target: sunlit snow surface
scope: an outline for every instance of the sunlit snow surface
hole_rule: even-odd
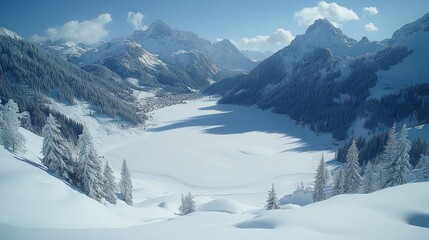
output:
[[[255,108],[224,105],[216,105],[216,99],[206,98],[155,111],[147,129],[126,128],[107,118],[91,118],[83,104],[74,107],[52,104],[54,108],[68,112],[71,117],[90,126],[99,154],[108,160],[118,179],[121,160],[125,158],[131,171],[134,187],[134,206],[128,206],[121,200],[117,205],[101,204],[88,198],[45,172],[40,165],[41,138],[23,130],[27,141],[27,153],[16,156],[0,147],[0,239],[218,239],[260,239],[265,238],[286,239],[426,239],[429,234],[429,183],[415,183],[370,194],[341,196],[316,204],[311,204],[301,208],[295,205],[283,205],[281,210],[266,212],[262,210],[271,183],[275,183],[279,198],[292,192],[301,181],[309,185],[313,180],[315,169],[323,152],[327,160],[334,158],[332,140],[328,135],[317,136],[313,133],[297,126],[286,117],[261,111]],[[193,192],[197,206],[197,212],[184,217],[177,216],[181,193]],[[330,170],[336,165],[331,161]]]

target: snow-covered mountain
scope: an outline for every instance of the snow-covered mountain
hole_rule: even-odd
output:
[[[294,57],[299,58],[305,53],[313,50],[313,49],[321,47],[330,49],[333,55],[354,57],[368,53],[375,52],[384,48],[385,46],[377,42],[370,42],[365,36],[361,41],[357,41],[345,35],[340,29],[335,27],[328,19],[318,19],[306,30],[305,34],[296,36],[295,40],[291,42],[291,45],[279,51],[285,52],[284,53],[293,51]]]
[[[94,47],[89,46],[85,44],[72,41],[68,40],[57,40],[55,41],[49,40],[42,42],[39,44],[44,50],[53,55],[62,57],[67,60],[71,62],[75,61],[75,59],[79,57],[86,52],[92,50]]]
[[[214,80],[217,80],[217,75],[220,70],[203,54],[197,51],[180,51],[162,60],[156,55],[148,52],[138,43],[127,37],[123,37],[103,44],[81,55],[78,59],[80,65],[95,64],[103,65],[119,75],[124,79],[133,79],[137,81],[139,85],[153,87],[162,87],[169,91],[180,92],[186,92],[190,89],[199,89],[208,85]]]
[[[197,85],[198,88],[204,87],[208,85],[207,83],[211,83],[218,79],[218,75],[221,71],[207,56],[207,55],[197,50],[190,50],[188,51],[180,50],[167,57],[166,61],[169,65],[177,67],[178,69],[182,69],[193,79],[199,79],[200,84]]]
[[[161,61],[157,56],[148,52],[139,44],[127,38],[122,38],[102,44],[98,48],[85,52],[79,59],[79,64],[84,65],[93,63],[110,66],[111,67],[116,66],[125,68],[121,71],[115,69],[118,74],[126,75],[125,72],[134,71],[162,70],[166,69],[166,64]]]
[[[388,94],[397,93],[399,89],[410,87],[419,84],[429,83],[428,77],[429,75],[429,48],[428,44],[429,38],[429,13],[418,20],[402,27],[393,34],[392,38],[388,40],[389,46],[400,46],[405,45],[412,51],[410,55],[401,62],[391,68],[387,71],[381,71],[377,72],[378,78],[377,84],[371,91],[371,97],[380,98]]]
[[[133,123],[141,123],[144,119],[136,113],[138,111],[131,104],[133,98],[131,95],[131,89],[122,83],[103,78],[89,73],[70,63],[61,58],[53,56],[45,52],[38,46],[19,37],[10,31],[3,31],[9,33],[6,35],[0,35],[0,55],[8,61],[0,60],[0,94],[3,99],[13,99],[19,104],[21,111],[29,111],[34,131],[39,132],[45,123],[46,114],[50,112],[45,105],[51,99],[55,99],[64,103],[73,104],[77,101],[85,101],[89,104],[97,111],[114,117],[118,117]]]
[[[213,44],[191,32],[180,31],[171,28],[161,20],[156,20],[147,30],[135,32],[129,36],[116,39],[103,43],[97,46],[91,46],[66,40],[46,41],[39,45],[49,53],[63,58],[72,63],[82,66],[89,64],[97,64],[105,66],[123,78],[144,86],[165,88],[165,90],[177,92],[189,91],[189,89],[201,89],[220,79],[249,71],[256,64],[243,55],[228,41],[217,44]]]
[[[211,45],[209,41],[199,38],[195,33],[190,32],[175,30],[169,27],[166,23],[161,20],[157,20],[152,23],[148,29],[144,31],[136,31],[128,37],[136,42],[141,44],[145,49],[151,53],[159,55],[161,59],[165,59],[174,53],[181,50],[186,51],[193,50],[197,50],[205,53],[206,51]]]
[[[232,70],[250,71],[256,64],[256,63],[245,56],[228,40],[224,39],[213,44],[208,50],[208,56],[215,62],[217,66],[223,69]]]
[[[243,69],[245,72],[251,70],[255,65],[251,60],[240,53],[236,47],[227,40],[212,44],[210,41],[201,38],[191,32],[181,31],[170,28],[166,23],[160,20],[157,20],[152,23],[148,29],[143,31],[136,31],[132,34],[129,37],[143,46],[148,52],[156,54],[163,60],[165,60],[178,51],[186,51],[195,50],[208,55],[210,60],[214,62],[218,67],[228,71],[232,71],[238,69]]]
[[[264,51],[262,52],[258,51],[246,50],[242,50],[243,55],[249,58],[253,61],[255,62],[259,62],[264,60],[274,54],[273,52],[269,51]]]
[[[220,102],[251,105],[256,104],[263,109],[271,109],[275,112],[288,115],[300,123],[318,132],[330,132],[337,138],[342,139],[347,137],[350,127],[375,131],[380,128],[391,125],[393,121],[401,121],[411,116],[416,116],[409,124],[419,124],[429,122],[429,118],[423,111],[429,104],[425,99],[427,94],[429,52],[426,44],[429,40],[428,15],[398,30],[389,41],[383,41],[389,45],[373,42],[364,37],[359,41],[349,38],[327,20],[318,20],[306,30],[305,34],[297,36],[289,45],[261,63],[248,74],[215,84],[208,89],[226,94]],[[390,110],[386,111],[386,104],[390,104]],[[359,124],[355,120],[362,119]],[[222,89],[221,85],[229,89]],[[421,84],[413,88],[417,84]]]
[[[8,29],[1,27],[0,28],[0,36],[5,36],[15,39],[22,40],[23,38],[16,33]]]

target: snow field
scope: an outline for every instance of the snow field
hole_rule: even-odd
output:
[[[0,236],[6,236],[8,240],[23,239],[192,239],[257,239],[266,238],[283,239],[288,237],[294,239],[424,239],[429,235],[429,195],[423,192],[429,187],[429,183],[414,183],[363,195],[342,195],[303,207],[288,203],[303,204],[307,196],[288,196],[280,200],[283,204],[280,210],[263,211],[268,190],[273,182],[279,198],[292,193],[301,182],[311,185],[322,153],[326,160],[333,159],[332,140],[328,135],[317,136],[308,130],[298,127],[286,117],[265,112],[253,108],[223,105],[215,105],[216,99],[205,98],[155,111],[152,120],[156,125],[145,130],[141,128],[124,128],[113,120],[88,116],[84,107],[56,105],[55,108],[70,112],[69,116],[86,123],[93,136],[98,153],[108,160],[118,183],[122,159],[126,159],[132,176],[134,191],[134,206],[129,206],[119,199],[116,206],[105,202],[101,204],[91,199],[40,169],[41,138],[22,129],[27,141],[27,152],[18,158],[27,158],[29,162],[19,161],[12,153],[0,148],[0,192],[6,194],[0,198]],[[191,191],[197,204],[197,212],[181,217],[177,216],[181,195]],[[334,168],[336,164],[327,160],[328,169]]]

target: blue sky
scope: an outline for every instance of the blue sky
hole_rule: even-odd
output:
[[[85,0],[66,1],[62,0],[43,0],[39,1],[27,0],[3,0],[0,9],[0,25],[16,32],[27,39],[40,40],[48,38],[66,38],[87,43],[94,43],[101,40],[106,40],[123,35],[129,34],[137,28],[143,29],[157,19],[161,19],[175,29],[191,31],[203,38],[213,41],[217,39],[231,39],[241,49],[268,50],[275,51],[287,45],[298,34],[303,34],[310,23],[317,17],[326,17],[340,27],[345,34],[358,40],[363,36],[367,36],[372,40],[380,40],[391,37],[394,31],[405,24],[414,21],[429,12],[429,0],[400,1],[394,0],[367,1],[367,0],[346,1],[274,0],[257,1],[251,0],[222,0],[214,1],[192,0],[153,0],[148,1],[128,0],[101,0],[97,1]]]

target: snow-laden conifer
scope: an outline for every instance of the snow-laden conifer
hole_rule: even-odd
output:
[[[411,172],[412,165],[409,162],[410,159],[409,152],[411,148],[411,143],[408,139],[408,131],[406,128],[406,124],[404,123],[402,128],[399,133],[399,137],[396,144],[396,150],[393,159],[389,162],[384,165],[383,178],[384,179],[383,184],[383,188],[385,188],[400,185],[406,183],[405,176]]]
[[[1,133],[2,135],[1,137],[3,146],[8,149],[14,151],[24,151],[25,138],[23,136],[19,131],[20,124],[18,112],[19,112],[18,105],[11,99],[2,107],[3,113],[4,126]]]
[[[314,202],[325,200],[327,197],[325,190],[325,188],[327,185],[329,177],[328,172],[325,165],[324,157],[322,155],[322,157],[316,171],[315,181],[314,186],[313,193],[312,197]]]
[[[179,208],[180,214],[181,216],[186,215],[190,213],[195,212],[196,207],[195,202],[191,193],[190,192],[185,196],[184,197],[182,193],[181,204]]]
[[[67,181],[72,183],[72,176],[74,169],[74,162],[72,158],[71,150],[63,137],[60,130],[60,126],[51,114],[47,119],[46,123],[42,130],[43,141],[42,152],[43,155],[42,162],[48,169],[50,171]]]
[[[79,136],[78,147],[79,152],[78,155],[79,172],[80,184],[83,191],[85,193],[90,197],[100,202],[103,196],[102,185],[102,175],[101,164],[92,141],[92,138],[87,128],[84,126],[83,133]]]
[[[6,125],[4,118],[3,111],[4,106],[1,103],[1,99],[0,102],[0,145],[3,145],[4,147],[3,137],[5,129],[5,125]]]
[[[374,192],[377,188],[377,178],[376,173],[377,175],[376,169],[372,163],[370,162],[369,161],[365,167],[363,179],[362,188],[362,192],[365,193],[369,193]]]
[[[277,199],[277,194],[274,187],[274,184],[272,184],[272,187],[270,191],[268,191],[268,197],[266,202],[267,202],[266,206],[266,210],[280,209],[280,204],[278,198]]]
[[[108,163],[109,162],[106,162],[103,173],[103,178],[104,176],[103,183],[103,189],[105,200],[112,204],[116,204],[117,200],[116,194],[117,188],[116,182],[115,181],[115,177],[113,176],[113,172]]]
[[[423,178],[429,178],[429,155],[421,155],[421,157],[419,161],[420,166],[421,164]]]
[[[336,174],[334,178],[334,184],[332,192],[332,196],[335,196],[340,194],[344,194],[344,171],[343,169],[339,169]]]
[[[380,157],[383,164],[386,164],[390,162],[395,158],[397,149],[397,138],[396,127],[396,123],[394,123],[392,127],[390,129],[388,133],[388,137],[382,153]]]
[[[123,200],[129,205],[133,205],[133,199],[132,190],[133,186],[132,185],[131,176],[126,163],[126,161],[124,158],[121,170],[121,179],[119,183],[120,192]]]
[[[360,172],[358,155],[359,153],[356,144],[355,140],[353,140],[352,143],[347,152],[346,162],[346,166],[344,174],[344,192],[347,193],[357,193],[360,187],[361,183],[361,179]]]

